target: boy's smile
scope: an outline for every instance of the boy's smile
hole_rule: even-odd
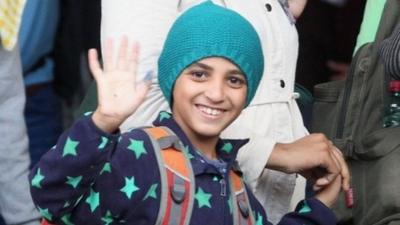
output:
[[[226,128],[240,113],[245,105],[247,93],[247,86],[246,79],[238,67],[226,59],[219,57],[210,57],[199,61],[191,65],[183,71],[176,81],[173,90],[173,104],[172,109],[174,118],[194,145],[202,151],[210,151],[214,152],[215,145],[222,130]],[[212,153],[211,157],[216,156]]]

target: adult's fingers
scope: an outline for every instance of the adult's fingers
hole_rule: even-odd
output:
[[[332,141],[329,140],[329,148],[330,146],[329,150],[331,151],[329,151],[331,154],[331,156],[334,161],[335,162],[339,172],[340,172],[342,167],[341,168],[341,163],[334,153],[335,153],[335,149],[338,149],[333,145]]]
[[[333,148],[333,152],[336,158],[339,162],[341,167],[341,173],[340,171],[342,178],[342,187],[344,191],[348,191],[350,187],[350,183],[351,177],[349,168],[340,150],[334,146]]]
[[[319,189],[329,184],[336,179],[336,178],[340,173],[341,170],[341,166],[340,162],[336,159],[336,157],[333,152],[333,145],[329,145],[330,149],[326,153],[321,155],[322,159],[322,164],[319,166],[325,169],[325,173],[317,178],[316,183],[315,181],[314,189]]]
[[[327,172],[325,177],[329,182],[333,181],[340,172],[340,164],[334,155],[332,150],[329,151],[329,156],[325,157],[324,160],[324,165],[323,165]]]

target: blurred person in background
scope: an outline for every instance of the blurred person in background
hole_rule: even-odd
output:
[[[82,98],[86,83],[90,78],[88,71],[86,53],[89,48],[97,48],[100,44],[100,1],[96,0],[81,1],[77,0],[28,0],[24,13],[20,33],[21,53],[27,97],[25,114],[30,142],[30,152],[33,166],[44,153],[53,146],[64,128],[70,126],[74,113]]]
[[[19,51],[17,41],[21,15],[26,1],[14,1],[0,0],[0,213],[3,219],[0,216],[0,224],[27,225],[39,225],[39,220],[40,216],[33,204],[30,194],[28,176],[30,160],[28,150],[28,140],[23,113],[25,102],[25,97]]]
[[[22,19],[19,37],[21,59],[23,71],[26,94],[25,121],[27,125],[29,140],[29,150],[33,166],[39,160],[42,155],[56,143],[58,137],[62,130],[60,101],[53,88],[54,70],[53,48],[59,20],[60,8],[60,0],[27,0]]]
[[[299,33],[299,40],[300,44],[296,75],[296,82],[306,87],[309,91],[313,92],[314,85],[332,80],[344,79],[351,60],[353,51],[359,30],[366,0],[316,0],[314,1],[309,1],[301,17],[296,25]]]

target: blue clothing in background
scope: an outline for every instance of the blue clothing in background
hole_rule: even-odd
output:
[[[62,131],[60,107],[60,102],[58,98],[55,94],[52,86],[46,86],[45,88],[41,89],[33,96],[27,96],[26,101],[25,114],[25,118],[28,130],[29,142],[29,149],[31,160],[31,166],[38,162],[42,155],[57,142],[57,140]]]
[[[27,92],[25,112],[29,141],[29,150],[31,158],[31,164],[34,165],[47,150],[56,143],[58,137],[62,131],[61,112],[61,104],[53,89],[52,83],[54,76],[54,61],[52,57],[53,48],[59,20],[60,8],[60,0],[28,0],[24,9],[19,37],[19,41],[21,49],[21,59],[23,68],[24,80]]]
[[[21,60],[23,68],[25,84],[28,86],[34,84],[52,81],[53,79],[53,74],[54,62],[50,55],[52,53],[59,19],[59,0],[28,0],[25,7],[23,14],[19,37]]]

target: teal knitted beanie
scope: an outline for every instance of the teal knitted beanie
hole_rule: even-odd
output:
[[[158,61],[158,79],[161,90],[171,106],[172,100],[172,92],[175,81],[185,68],[198,61],[210,57],[222,57],[229,60],[237,66],[244,74],[247,80],[247,90],[246,107],[254,96],[262,75],[264,67],[264,62],[261,44],[257,33],[250,23],[244,18],[236,12],[214,4],[210,0],[206,2],[193,7],[184,12],[175,22],[169,32],[162,51]]]

